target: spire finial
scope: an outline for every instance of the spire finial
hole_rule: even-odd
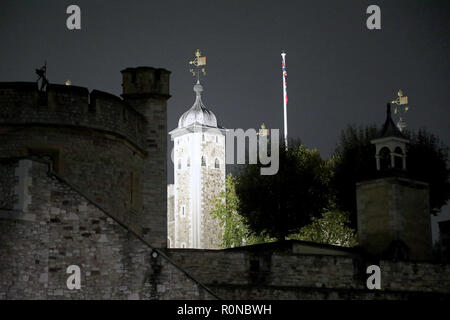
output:
[[[200,73],[203,73],[203,75],[206,75],[206,71],[204,66],[206,66],[206,56],[201,56],[201,52],[198,48],[195,52],[195,56],[194,60],[190,61],[189,60],[189,64],[194,66],[196,68],[191,68],[190,71],[193,75],[193,76],[197,76],[197,84],[200,84]]]

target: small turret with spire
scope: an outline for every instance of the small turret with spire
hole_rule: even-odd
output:
[[[398,169],[406,170],[406,145],[409,141],[405,136],[398,128],[393,121],[391,113],[391,104],[388,102],[386,110],[386,119],[379,137],[370,141],[376,146],[376,162],[377,170]]]

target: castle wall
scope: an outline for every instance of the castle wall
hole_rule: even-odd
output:
[[[152,257],[152,248],[147,245],[88,200],[63,182],[47,174],[48,169],[46,164],[32,162],[29,172],[32,182],[28,188],[31,198],[28,215],[24,216],[23,212],[8,210],[0,210],[0,299],[206,299],[214,297],[160,254],[157,258]],[[69,265],[78,265],[81,269],[81,290],[69,290],[65,284],[69,275],[65,272]],[[10,184],[12,180],[0,175],[1,185]],[[2,172],[9,170],[0,165]]]
[[[50,84],[46,92],[38,92],[36,83],[20,82],[12,82],[8,83],[0,83],[0,125],[16,126],[33,124],[43,126],[47,126],[87,128],[104,131],[123,138],[133,146],[144,149],[145,141],[141,133],[146,124],[146,119],[118,97],[107,93],[95,90],[90,95],[87,88]]]
[[[142,202],[139,198],[132,200],[131,191],[134,187],[135,193],[139,192],[140,187],[132,184],[132,174],[136,180],[145,164],[144,158],[135,153],[122,141],[99,132],[82,131],[66,128],[47,128],[26,126],[19,128],[11,128],[0,136],[0,151],[1,157],[17,158],[32,155],[33,150],[49,150],[57,153],[56,168],[60,175],[69,181],[77,188],[84,191],[89,197],[102,205],[115,217],[137,232],[141,231],[141,221],[146,214],[142,209]]]
[[[259,253],[241,250],[188,250],[170,249],[169,256],[210,288],[222,299],[409,299],[415,297],[424,297],[441,294],[450,297],[450,265],[426,263],[381,261],[374,263],[353,257],[320,255],[308,255],[272,250],[266,250]],[[381,269],[381,290],[368,290],[366,286],[367,277],[366,268],[372,264],[378,264]]]
[[[144,67],[124,70],[124,100],[116,96],[95,90],[90,93],[86,88],[52,84],[48,85],[46,91],[37,91],[37,83],[17,82],[0,84],[0,159],[36,156],[50,157],[55,163],[55,170],[78,189],[85,191],[87,196],[101,204],[117,219],[152,242],[157,247],[167,247],[166,193],[167,171],[166,165],[167,133],[167,104],[169,85],[169,71]],[[134,77],[130,77],[130,70],[139,70],[137,80],[146,82],[136,85]]]
[[[431,297],[442,298],[450,296],[450,265],[426,263],[381,261],[371,262],[352,256],[339,256],[298,254],[287,250],[261,247],[259,251],[239,249],[219,250],[170,249],[166,251],[169,260],[160,254],[156,259],[152,257],[152,248],[147,245],[82,195],[64,182],[49,174],[47,164],[22,159],[19,163],[0,164],[0,170],[10,175],[0,176],[0,184],[14,190],[21,181],[11,178],[11,173],[19,174],[18,167],[30,168],[25,174],[31,181],[28,187],[29,201],[27,212],[0,209],[0,299],[209,299],[214,297],[200,283],[205,285],[221,298],[228,299],[405,299]],[[364,272],[369,264],[378,264],[381,269],[381,290],[369,291],[365,286],[368,275]],[[81,290],[68,290],[66,284],[68,276],[66,270],[69,265],[78,265],[81,269]],[[194,277],[195,281],[175,265],[180,267]],[[23,162],[31,162],[29,166],[22,166]]]

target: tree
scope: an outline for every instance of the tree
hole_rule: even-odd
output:
[[[276,239],[251,232],[244,217],[239,213],[239,199],[236,193],[236,187],[239,177],[228,174],[226,178],[226,186],[225,191],[220,194],[216,201],[215,209],[211,213],[215,219],[219,219],[221,225],[224,229],[222,244],[223,248],[235,247],[254,244],[274,241]],[[354,230],[348,227],[348,214],[341,211],[334,210],[324,212],[320,218],[312,217],[311,224],[302,227],[298,233],[290,234],[287,239],[293,239],[347,247],[351,247],[357,244]]]
[[[246,166],[240,176],[236,186],[236,194],[239,200],[238,210],[244,218],[251,234],[283,240],[290,234],[298,232],[300,228],[310,223],[312,217],[319,216],[329,204],[329,189],[330,167],[320,156],[318,150],[309,150],[296,141],[294,146],[285,151],[284,146],[280,145],[279,158],[279,172],[274,175],[260,175],[260,164]]]
[[[243,216],[239,212],[239,199],[236,194],[236,185],[239,178],[232,175],[233,174],[228,174],[226,178],[225,187],[225,191],[220,194],[216,201],[215,207],[211,213],[214,218],[218,219],[224,230],[222,242],[222,247],[227,248],[253,244],[271,241],[259,235],[252,234],[249,229]]]
[[[369,141],[379,136],[379,130],[374,125],[359,129],[353,126],[348,126],[342,133],[332,160],[333,168],[332,186],[336,199],[336,204],[339,209],[350,213],[351,226],[356,228],[356,182],[371,179],[377,176],[375,161],[375,147]],[[449,182],[450,170],[448,166],[449,155],[447,147],[434,135],[425,130],[421,130],[417,133],[411,132],[403,132],[410,141],[407,147],[406,160],[408,177],[429,183],[430,191],[430,213],[435,214],[446,204],[450,196],[450,186]]]
[[[354,230],[348,226],[349,218],[347,213],[340,211],[325,211],[320,218],[314,217],[313,216],[311,224],[307,225],[300,229],[299,233],[288,236],[292,239],[300,240],[333,245],[347,247],[352,247],[357,245],[356,235]]]
[[[410,139],[411,143],[407,145],[407,170],[411,178],[429,183],[430,193],[430,209],[432,214],[437,214],[448,201],[450,197],[450,169],[448,165],[449,161],[449,149],[440,141],[438,137],[428,132],[423,128],[416,133],[412,132],[406,132],[407,137]]]
[[[349,126],[341,132],[340,140],[337,145],[333,156],[330,160],[333,170],[333,175],[331,181],[331,185],[334,190],[336,204],[339,209],[349,213],[350,225],[356,229],[356,182],[371,179],[376,175],[375,156],[375,147],[369,142],[379,136],[379,130],[375,125],[370,126],[357,128],[354,126]]]

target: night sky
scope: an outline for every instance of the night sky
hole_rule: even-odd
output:
[[[171,70],[171,98],[168,105],[168,130],[175,129],[179,116],[194,103],[193,79],[188,63],[197,47],[207,56],[207,74],[203,81],[205,105],[216,114],[220,125],[229,128],[258,128],[263,121],[270,128],[283,129],[281,61],[280,52],[285,49],[287,62],[289,106],[289,136],[301,139],[309,148],[317,148],[325,158],[333,152],[340,132],[347,124],[383,124],[386,103],[394,99],[399,88],[409,97],[410,111],[405,118],[410,129],[424,127],[436,134],[449,146],[450,142],[450,1],[363,1],[264,1],[260,0],[142,1],[84,1],[78,0],[62,1],[0,0],[0,81],[35,81],[34,70],[47,60],[48,79],[54,83],[63,83],[68,79],[75,85],[106,91],[117,95],[121,93],[121,69],[146,65]],[[66,7],[72,4],[80,5],[82,30],[70,32],[66,27]],[[366,25],[366,7],[376,3],[381,9],[381,30],[367,30]],[[169,181],[173,180],[173,166],[169,163]]]

